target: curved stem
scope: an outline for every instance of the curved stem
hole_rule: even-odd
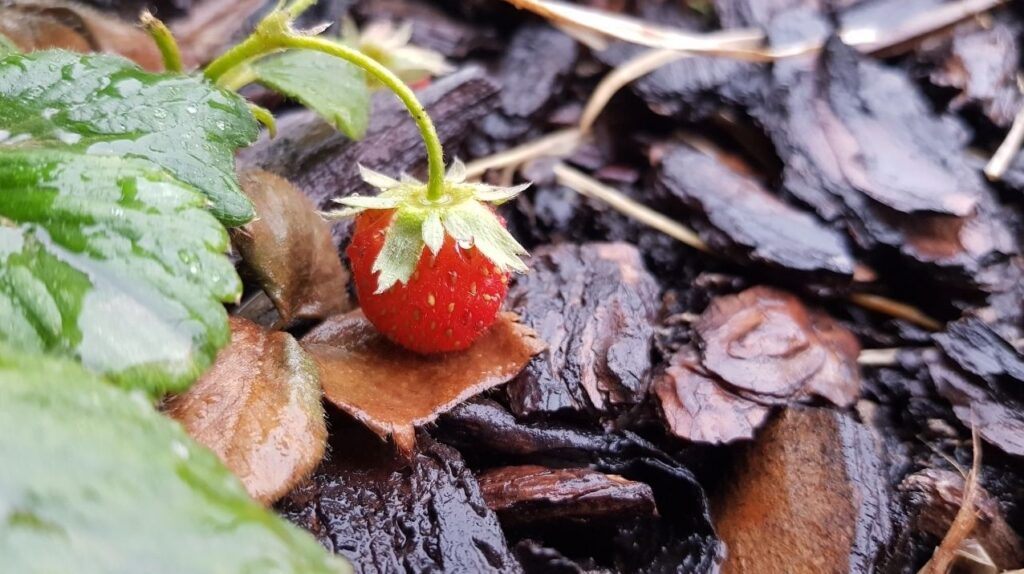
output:
[[[205,75],[215,82],[237,65],[257,56],[282,48],[314,50],[343,59],[363,69],[392,91],[405,105],[420,131],[427,153],[428,169],[427,200],[440,201],[444,195],[444,169],[443,150],[434,125],[413,91],[392,72],[375,60],[359,51],[333,41],[317,37],[296,35],[290,32],[284,22],[266,22],[270,25],[263,31],[259,31],[215,60],[206,68]]]
[[[171,32],[163,22],[156,18],[146,10],[140,17],[143,27],[154,41],[160,51],[166,72],[183,72],[183,63],[179,47]]]

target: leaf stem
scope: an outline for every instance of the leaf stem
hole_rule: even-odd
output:
[[[148,11],[144,11],[139,17],[144,28],[156,44],[161,54],[166,71],[180,73],[184,70],[180,49],[172,33],[163,22],[155,17]]]
[[[317,51],[343,59],[364,70],[392,91],[406,107],[419,129],[427,151],[428,169],[427,200],[434,202],[440,201],[444,195],[444,168],[443,149],[435,127],[412,89],[387,68],[374,59],[359,51],[334,41],[319,37],[298,35],[290,29],[289,21],[290,13],[286,11],[269,15],[260,25],[254,34],[212,62],[205,70],[205,76],[215,83],[235,68],[254,58],[281,49],[300,49]],[[307,0],[296,0],[292,7],[304,4]]]

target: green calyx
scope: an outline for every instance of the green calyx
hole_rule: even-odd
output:
[[[354,195],[333,200],[346,207],[324,214],[326,218],[337,219],[355,216],[367,210],[394,210],[395,214],[386,232],[384,244],[372,268],[378,275],[377,293],[384,293],[396,283],[407,284],[426,248],[435,256],[443,246],[446,236],[450,236],[461,249],[475,248],[503,272],[524,272],[528,269],[521,259],[527,252],[504,227],[488,203],[499,204],[509,200],[527,188],[529,184],[508,187],[466,182],[465,166],[456,159],[445,176],[442,196],[437,200],[431,200],[427,184],[406,176],[398,180],[360,166],[362,179],[382,192],[375,196]]]

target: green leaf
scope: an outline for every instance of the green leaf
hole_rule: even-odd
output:
[[[282,573],[321,574],[351,572],[350,565],[326,553],[311,537],[250,500],[239,482],[224,468],[214,454],[194,443],[177,424],[159,415],[142,396],[110,386],[75,365],[57,359],[29,356],[0,344],[0,460],[8,462],[0,474],[0,553],[3,571],[30,574],[73,572],[80,574]]]
[[[429,250],[435,255],[440,251],[443,245],[445,236],[444,229],[441,222],[440,214],[435,209],[427,213],[422,225],[422,237],[423,241]]]
[[[44,51],[21,55],[10,55],[0,58],[0,132],[6,148],[60,147],[73,149],[82,154],[146,158],[184,182],[193,185],[209,198],[212,212],[227,225],[246,223],[254,215],[251,203],[240,190],[234,171],[234,150],[255,141],[259,128],[241,97],[216,88],[199,77],[144,72],[126,59],[102,55],[80,55],[62,51]]]
[[[22,348],[73,356],[90,369],[108,374],[122,385],[161,391],[182,390],[207,367],[229,337],[223,301],[236,300],[242,290],[240,281],[225,253],[228,243],[226,231],[206,209],[203,195],[144,160],[82,154],[76,150],[19,147],[0,149],[0,339]]]
[[[414,272],[424,248],[424,243],[422,236],[423,215],[418,213],[407,213],[401,210],[396,212],[389,228],[382,248],[372,267],[374,274],[379,272],[377,293],[382,293],[388,289],[397,282],[406,283]]]
[[[258,60],[250,65],[259,82],[274,90],[293,98],[317,113],[336,128],[352,139],[361,139],[365,134],[368,123],[370,107],[370,91],[363,70],[342,60],[326,54],[304,50],[293,50]]]
[[[508,269],[519,272],[524,272],[528,269],[520,257],[528,253],[501,224],[494,213],[482,204],[475,201],[467,201],[445,212],[442,217],[444,227],[448,234],[461,244],[474,247],[501,269]]]

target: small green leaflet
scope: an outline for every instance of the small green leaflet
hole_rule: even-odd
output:
[[[80,574],[278,573],[283,574],[343,574],[353,571],[347,563],[328,554],[312,537],[250,500],[238,480],[225,469],[215,455],[190,439],[179,426],[156,412],[144,396],[113,387],[71,363],[48,357],[31,356],[0,344],[0,460],[8,462],[0,474],[0,553],[3,571],[22,574],[73,572]]]
[[[0,144],[0,340],[22,349],[70,356],[124,386],[159,392],[183,390],[211,363],[218,349],[230,340],[223,302],[237,300],[242,284],[224,253],[229,245],[225,229],[207,209],[210,201],[184,177],[216,186],[228,182],[238,188],[233,169],[233,146],[249,139],[238,134],[255,126],[247,110],[233,97],[196,78],[146,75],[125,61],[105,56],[80,56],[58,51],[0,58],[0,92],[17,94],[0,100],[0,126],[6,141]],[[139,113],[153,113],[156,101],[168,123],[195,118],[226,123],[222,134],[207,138],[208,147],[180,162],[164,153],[165,139],[179,138],[176,151],[190,154],[186,134],[205,138],[206,129],[185,126],[148,134]],[[229,164],[228,171],[190,168],[196,158]],[[117,90],[151,94],[150,102],[115,99]],[[130,124],[130,139],[111,139],[110,133],[125,134]],[[153,155],[136,147],[151,141]],[[248,199],[242,194],[244,208],[237,216],[252,209]],[[177,100],[160,91],[165,82]]]
[[[216,89],[200,78],[182,75],[146,73],[124,58],[101,55],[85,56],[62,51],[44,51],[21,55],[10,55],[0,58],[0,146],[29,148],[52,147],[70,148],[84,154],[144,158],[165,169],[168,173],[200,190],[209,199],[211,211],[226,225],[242,225],[253,217],[253,207],[239,187],[234,171],[234,151],[255,141],[259,129],[243,100],[235,94]]]
[[[258,60],[249,66],[259,82],[274,90],[293,98],[317,113],[337,129],[352,139],[361,139],[366,133],[370,109],[370,91],[363,70],[340,59],[323,53],[300,50],[293,50]]]

